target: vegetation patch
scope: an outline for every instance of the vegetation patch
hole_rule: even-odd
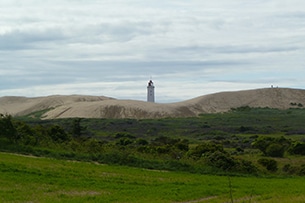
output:
[[[120,166],[102,165],[94,163],[76,162],[45,158],[39,158],[20,156],[14,154],[0,153],[0,202],[119,202],[165,202],[216,202],[251,202],[304,202],[305,196],[304,177],[291,177],[287,178],[275,177],[233,176],[224,176],[204,175],[179,172],[175,172],[152,170]]]
[[[55,108],[49,108],[47,109],[42,110],[34,112],[33,112],[24,116],[19,117],[19,119],[29,120],[30,119],[40,119],[44,118],[43,115],[49,111]]]
[[[56,184],[57,178],[63,176],[60,172],[55,170],[57,164],[61,164],[84,162],[103,164],[119,167],[134,167],[138,170],[152,171],[169,171],[202,177],[246,177],[250,178],[273,177],[280,182],[293,176],[299,176],[296,180],[305,175],[305,169],[304,148],[305,144],[304,131],[305,109],[296,109],[283,110],[264,108],[257,108],[241,107],[226,113],[214,114],[205,114],[191,118],[175,118],[138,120],[134,119],[93,119],[77,118],[49,120],[1,115],[0,120],[0,151],[4,152],[15,153],[37,157],[46,157],[58,160],[53,167],[47,170],[25,165],[17,161],[10,163],[8,159],[0,162],[0,172],[10,176],[27,179],[27,177],[48,177],[48,181],[40,183],[40,195],[56,197],[62,202],[70,197],[87,198],[81,200],[92,201],[100,196],[109,196],[109,202],[119,202],[114,197],[120,189],[109,191],[91,179],[85,184],[93,184],[92,187],[67,187],[64,191],[60,191],[61,186]],[[172,196],[167,199],[163,199],[162,194],[154,202],[174,202],[194,200],[211,197],[223,198],[224,190],[215,187],[204,195],[195,194],[190,191],[183,196],[179,196],[185,183],[178,180],[177,184],[160,186],[176,188],[178,184],[177,196]],[[84,177],[91,173],[97,173],[101,179],[107,177],[119,185],[124,184],[126,180],[115,172],[94,170],[84,173]],[[70,183],[79,184],[76,180],[82,177],[77,172],[78,168],[64,168],[60,166],[61,170],[70,170],[66,175],[71,178]],[[228,190],[228,180],[222,180],[227,193],[234,194],[236,185],[232,183]],[[137,179],[130,186],[144,185],[156,193],[157,189]],[[24,202],[13,198],[24,186],[17,184],[11,196],[13,202]],[[233,198],[242,198],[251,197],[252,193],[248,191]],[[267,201],[268,197],[263,194],[264,199],[259,199],[264,192],[256,192],[255,196],[261,201]],[[158,182],[163,182],[165,177],[161,177]],[[51,184],[57,185],[54,189]],[[4,178],[2,184],[6,184]],[[132,198],[128,202],[134,202]],[[239,188],[241,183],[237,182]],[[29,192],[30,196],[35,194]],[[64,185],[67,183],[59,182]],[[5,200],[9,202],[9,198]]]

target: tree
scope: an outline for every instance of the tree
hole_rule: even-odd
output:
[[[78,137],[80,137],[84,128],[82,127],[80,123],[81,123],[81,118],[77,118],[73,120],[72,131],[73,136]]]
[[[37,145],[39,140],[38,141],[38,137],[35,133],[35,132],[30,126],[23,122],[17,122],[16,131],[17,129],[18,136],[22,143],[26,145]]]
[[[13,123],[12,116],[10,115],[6,115],[0,114],[0,136],[8,138],[11,141],[17,143],[19,139],[19,136],[15,127]]]
[[[48,136],[52,138],[53,141],[57,142],[61,142],[70,141],[71,138],[70,137],[65,131],[63,128],[57,125],[56,125],[49,127],[47,131]]]

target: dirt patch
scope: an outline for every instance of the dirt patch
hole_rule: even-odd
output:
[[[215,199],[218,197],[216,196],[209,196],[211,197],[207,197],[195,200],[188,201],[182,202],[175,202],[178,203],[195,203],[208,202],[210,200]]]
[[[103,194],[106,194],[106,192],[89,191],[88,191],[67,191],[63,192],[58,192],[58,194],[60,194],[70,196],[95,196]]]

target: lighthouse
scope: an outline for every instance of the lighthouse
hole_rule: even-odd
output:
[[[155,98],[154,89],[155,88],[154,85],[153,81],[151,79],[148,83],[147,90],[147,102],[155,102]]]

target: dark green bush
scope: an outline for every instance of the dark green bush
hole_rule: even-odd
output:
[[[259,164],[263,166],[269,171],[274,172],[278,170],[277,162],[276,161],[272,159],[262,158],[263,159],[259,159],[258,162]]]
[[[236,161],[227,153],[220,151],[216,151],[212,153],[207,153],[204,155],[204,159],[207,164],[214,167],[227,171],[229,171],[236,166]]]
[[[283,171],[283,172],[287,173],[291,175],[294,175],[305,176],[305,165],[303,164],[300,166],[293,166],[289,164],[285,164],[287,165],[284,165],[282,169]]]
[[[289,150],[288,150],[290,154],[301,155],[305,155],[305,143],[296,143],[290,147]]]
[[[283,157],[284,155],[285,149],[282,145],[275,143],[273,143],[269,145],[266,150],[266,155],[272,157]]]
[[[149,144],[147,140],[140,138],[136,140],[136,144],[139,145],[143,145],[141,146],[145,145],[148,145]]]
[[[250,161],[244,160],[240,159],[242,160],[236,160],[237,164],[235,166],[234,170],[237,172],[252,174],[256,174],[258,171],[257,167],[253,165],[254,164]]]
[[[18,132],[17,131],[15,125],[14,127],[13,119],[11,115],[6,115],[0,114],[0,137],[4,137],[8,138],[11,142],[17,143],[20,137]]]
[[[118,145],[125,146],[132,144],[134,141],[132,139],[126,138],[120,138],[117,142],[116,144]]]
[[[224,152],[223,146],[222,145],[211,142],[205,142],[197,146],[193,149],[188,152],[188,156],[196,160],[200,159],[203,156],[205,156],[205,153],[213,153],[217,151],[222,152]]]
[[[70,141],[71,139],[71,135],[70,137],[62,127],[57,125],[52,125],[54,126],[50,126],[47,130],[47,133],[49,137],[51,137],[53,141],[58,142],[63,142]]]
[[[298,167],[292,166],[290,165],[292,164],[287,164],[285,165],[284,165],[282,169],[283,171],[284,172],[292,175],[293,174],[297,174],[298,170]]]
[[[261,150],[265,156],[276,157],[283,157],[285,150],[289,148],[291,144],[291,141],[283,137],[278,138],[268,137],[259,137],[252,143],[252,147],[256,148]]]
[[[189,141],[185,139],[183,140],[182,140],[176,143],[174,146],[178,149],[182,151],[188,151],[189,149]]]

